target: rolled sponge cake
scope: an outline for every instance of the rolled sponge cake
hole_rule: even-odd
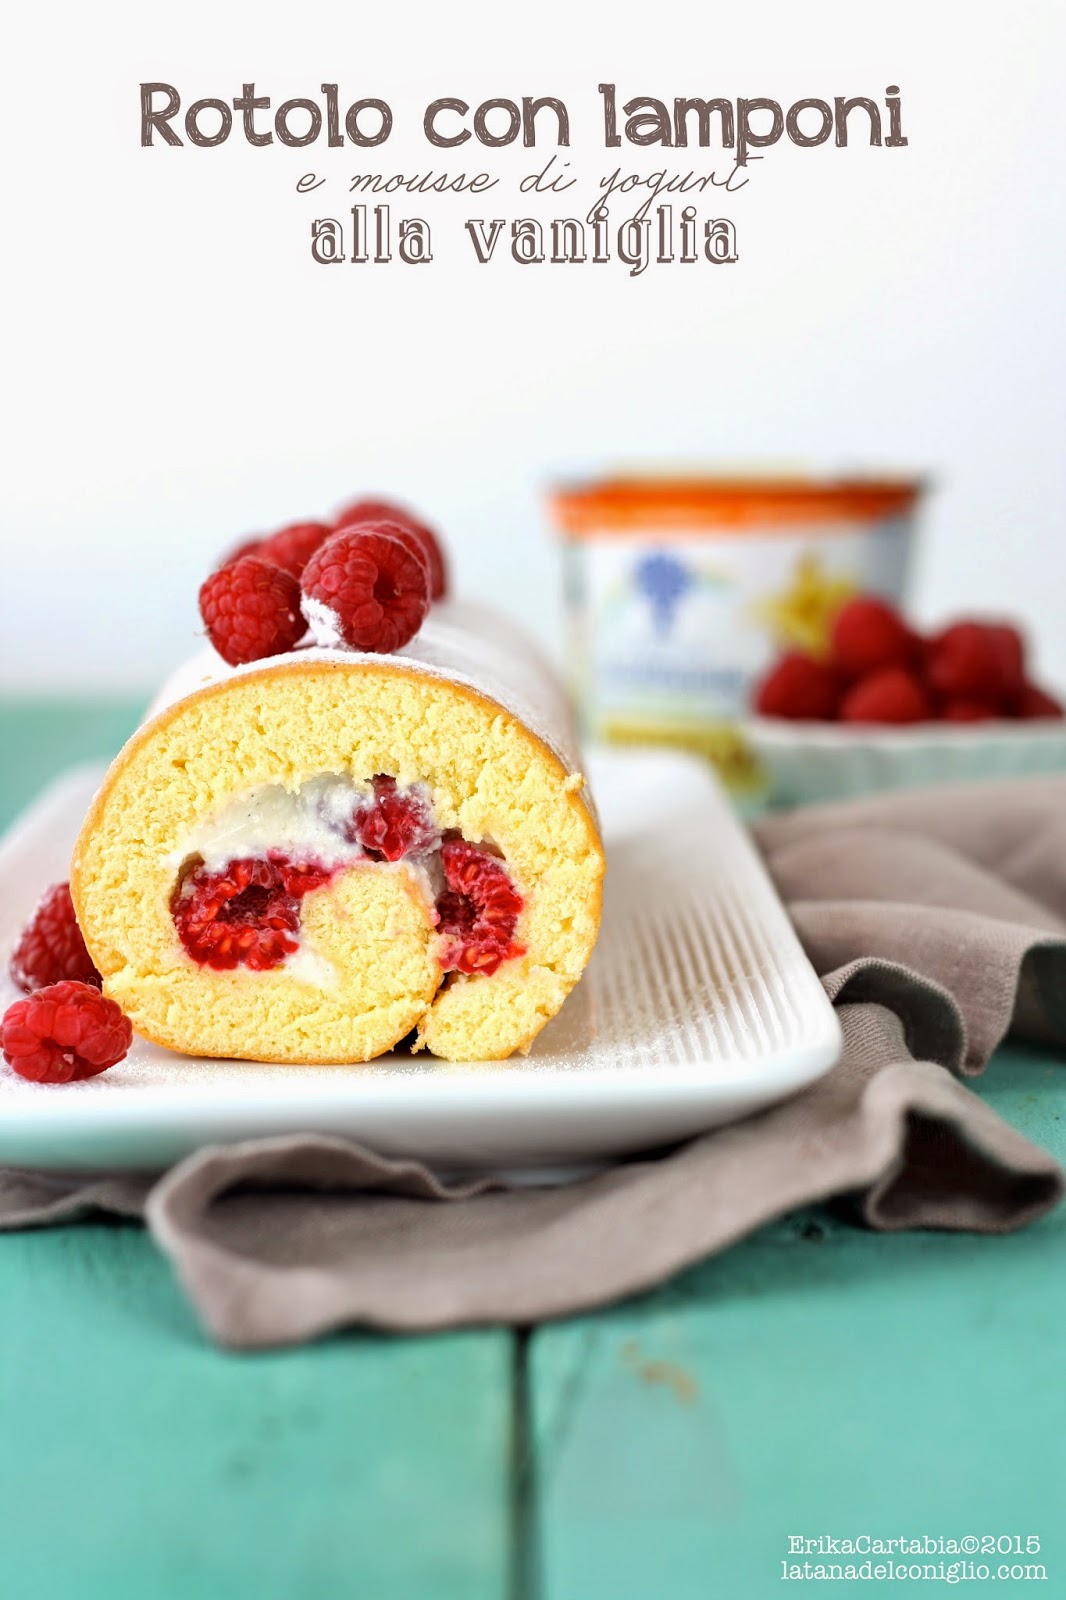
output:
[[[527,1048],[586,968],[598,932],[604,862],[595,813],[577,764],[576,740],[564,694],[540,656],[494,614],[452,602],[439,605],[412,645],[391,657],[309,649],[232,670],[210,651],[181,670],[105,776],[75,848],[70,882],[77,916],[108,995],[120,1004],[141,1036],[186,1054],[298,1063],[370,1061],[417,1029],[417,1043],[446,1060],[490,1060]],[[353,823],[381,792],[413,806],[425,838],[398,858],[367,846]],[[234,862],[253,880],[207,929],[217,941],[211,961],[186,936],[222,878],[235,893]],[[269,956],[258,969],[243,951],[279,908],[281,934],[266,933]],[[290,895],[286,871],[310,872]],[[467,868],[485,889],[465,894]]]

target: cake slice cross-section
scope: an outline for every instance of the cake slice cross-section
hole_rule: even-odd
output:
[[[143,1037],[189,1055],[311,1064],[369,1061],[414,1034],[417,1046],[449,1061],[498,1059],[527,1048],[582,975],[598,934],[604,860],[594,808],[579,766],[574,728],[563,690],[537,652],[494,613],[445,601],[410,645],[393,656],[307,648],[233,670],[210,651],[182,668],[110,769],[77,840],[70,885],[80,926],[104,987]]]

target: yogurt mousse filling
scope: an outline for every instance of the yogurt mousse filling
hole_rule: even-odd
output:
[[[404,868],[414,891],[423,897],[437,935],[434,954],[442,973],[491,974],[505,961],[526,953],[513,935],[525,902],[492,841],[469,842],[455,831],[441,834],[428,787],[420,782],[402,787],[390,776],[378,774],[367,789],[338,774],[321,774],[293,790],[276,783],[255,790],[204,821],[172,861],[177,871],[170,902],[171,918],[186,953],[198,964],[219,970],[265,971],[291,961],[301,950],[301,914],[304,897],[328,885],[343,871]]]

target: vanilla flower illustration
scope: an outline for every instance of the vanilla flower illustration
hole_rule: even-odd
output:
[[[752,618],[767,629],[778,649],[799,649],[820,658],[828,653],[830,632],[833,620],[845,601],[857,592],[857,585],[851,577],[827,573],[819,555],[808,551],[800,555],[785,589],[757,603],[752,609]]]
[[[638,563],[634,575],[636,587],[648,600],[651,607],[655,632],[661,636],[667,635],[671,629],[680,599],[695,585],[691,571],[674,557],[667,554],[659,553],[646,557]]]

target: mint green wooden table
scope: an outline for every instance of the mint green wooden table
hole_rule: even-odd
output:
[[[757,1600],[780,1593],[787,1535],[1039,1534],[1049,1579],[1041,1585],[998,1581],[994,1593],[1066,1594],[1064,1508],[1066,1214],[1004,1240],[941,1235],[868,1236],[813,1210],[784,1220],[648,1297],[525,1335],[497,1329],[398,1339],[357,1332],[299,1351],[239,1358],[216,1352],[201,1336],[164,1263],[138,1228],[96,1225],[0,1238],[0,1595],[6,1600],[346,1600]],[[135,721],[134,705],[8,705],[0,710],[0,824],[8,822],[45,781],[73,761],[110,754]],[[1061,1157],[1066,1156],[1066,1062],[1015,1046],[1001,1051],[980,1089],[1008,1119]],[[827,1592],[871,1594],[888,1585],[836,1585]]]

